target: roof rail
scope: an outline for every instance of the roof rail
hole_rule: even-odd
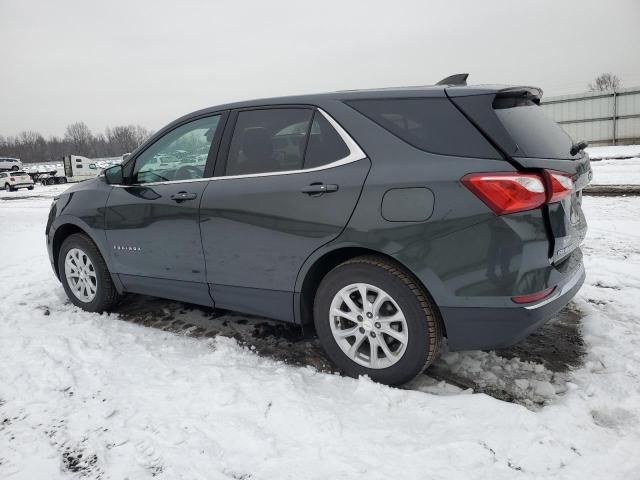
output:
[[[468,73],[462,73],[460,74],[455,74],[447,77],[439,81],[434,85],[449,85],[466,86],[467,82],[466,81],[469,75]]]

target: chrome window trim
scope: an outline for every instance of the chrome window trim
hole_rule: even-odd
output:
[[[140,184],[124,185],[112,185],[116,187],[124,188],[134,186],[147,186],[175,184],[209,181],[229,180],[247,178],[253,178],[284,175],[288,175],[326,170],[364,159],[366,155],[358,145],[346,131],[328,114],[320,108],[315,109],[321,113],[336,131],[345,143],[350,153],[345,157],[325,165],[304,169],[255,173],[251,174],[211,177],[206,177],[194,179],[154,182]]]

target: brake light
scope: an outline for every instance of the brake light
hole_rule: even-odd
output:
[[[500,172],[496,173],[479,173],[469,174],[462,178],[462,183],[475,194],[497,214],[501,215],[538,208],[546,202],[547,196],[543,180],[540,175],[532,173]]]
[[[556,287],[551,287],[536,293],[527,295],[512,297],[511,300],[515,303],[521,304],[530,303],[543,299],[552,294]]]
[[[574,190],[574,184],[571,176],[559,172],[549,171],[545,171],[549,184],[549,190],[550,190],[548,203],[552,203],[557,202],[572,194]]]
[[[539,207],[545,203],[552,203],[560,201],[573,193],[575,189],[573,180],[570,175],[560,172],[548,170],[543,170],[541,174],[535,173],[501,172],[477,173],[469,174],[461,179],[462,183],[474,193],[497,214],[501,215],[534,209]]]
[[[10,177],[10,181],[15,181],[15,178],[14,177]]]

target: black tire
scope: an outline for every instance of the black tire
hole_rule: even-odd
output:
[[[11,167],[11,171],[15,171],[19,170],[19,167],[14,165],[14,166]]]
[[[8,192],[12,192],[14,190],[11,186],[11,185],[7,183],[6,185],[5,183],[5,190]]]
[[[59,184],[63,184],[67,183],[67,181],[66,177],[61,177],[57,179],[57,183]]]
[[[28,188],[28,190],[33,190],[34,188],[34,186],[30,186],[26,188]]]
[[[72,234],[63,241],[57,259],[58,271],[61,282],[68,297],[73,304],[89,312],[99,312],[108,311],[119,302],[121,298],[114,285],[109,271],[103,258],[96,246],[90,238],[83,234]],[[96,294],[92,301],[88,302],[84,302],[75,295],[68,283],[65,273],[65,266],[64,264],[67,254],[72,248],[76,248],[80,250],[90,259],[96,273],[96,284],[97,282]]]
[[[314,321],[317,335],[329,359],[344,373],[353,377],[367,375],[375,381],[394,386],[405,384],[424,371],[436,358],[441,346],[443,334],[442,324],[439,310],[428,293],[413,275],[397,263],[382,257],[372,256],[362,256],[347,261],[334,268],[322,280],[316,293],[314,305]],[[342,288],[355,283],[367,283],[383,290],[389,294],[401,309],[406,319],[408,330],[408,341],[403,355],[395,364],[383,369],[368,368],[355,362],[337,344],[331,330],[330,308],[334,297]]]

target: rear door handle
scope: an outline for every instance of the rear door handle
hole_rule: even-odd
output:
[[[335,192],[339,190],[339,186],[335,184],[314,183],[309,185],[302,188],[300,192],[310,195],[315,195],[319,194]]]
[[[171,199],[179,203],[188,200],[192,200],[197,198],[197,194],[184,191],[183,191],[170,195]]]

